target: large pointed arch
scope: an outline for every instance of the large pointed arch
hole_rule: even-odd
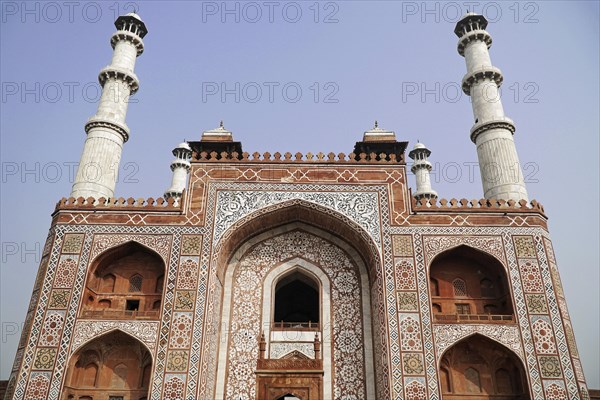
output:
[[[119,329],[114,329],[88,341],[70,356],[63,384],[62,393],[63,398],[83,398],[87,396],[91,398],[106,398],[110,396],[123,396],[127,398],[141,398],[147,396],[150,386],[150,372],[153,366],[152,353],[146,344],[129,334]]]
[[[227,229],[216,244],[213,253],[216,257],[217,276],[222,284],[224,282],[225,268],[229,263],[232,254],[239,254],[239,247],[252,237],[262,233],[293,222],[300,222],[317,227],[344,240],[352,245],[368,267],[369,279],[372,285],[376,280],[376,275],[381,262],[381,255],[378,247],[365,229],[344,215],[327,207],[301,199],[293,199],[265,207],[242,218]]]
[[[242,241],[231,246],[221,247],[221,252],[228,248],[231,253],[214,257],[213,261],[220,259],[227,264],[214,266],[222,269],[225,274],[223,281],[221,320],[221,326],[229,327],[233,320],[231,316],[235,307],[239,307],[232,295],[235,282],[234,276],[239,267],[244,265],[247,254],[251,254],[257,246],[280,237],[289,237],[297,233],[306,237],[315,237],[317,241],[328,243],[344,253],[347,258],[356,270],[361,288],[358,307],[363,316],[361,325],[364,335],[365,344],[361,346],[367,354],[365,368],[370,371],[366,389],[370,397],[375,397],[375,383],[372,377],[376,374],[383,376],[384,370],[379,364],[375,365],[376,361],[388,360],[387,347],[379,342],[374,347],[373,342],[373,330],[383,326],[384,322],[379,321],[378,290],[371,288],[366,260],[352,242],[331,229],[325,229],[321,220],[319,224],[303,222],[308,218],[294,217],[304,212],[303,208],[293,206],[285,210],[294,210],[293,214],[287,214],[287,219],[281,218],[276,220],[275,223],[263,224],[264,215],[257,216],[253,225],[261,233],[241,235]],[[265,266],[265,271],[272,271],[274,274],[259,278],[262,294],[266,293],[265,287],[270,288],[275,278],[282,273],[301,267],[318,275],[320,267],[311,259],[304,259],[301,252],[289,258],[274,257],[278,260]],[[220,392],[227,386],[228,351],[226,347],[221,346],[219,350],[216,386],[217,397],[224,394]],[[262,300],[263,309],[261,313],[263,320],[258,322],[264,326],[270,321],[269,303],[268,296]],[[329,387],[328,392],[333,393],[332,373],[326,373],[324,386]],[[332,344],[323,343],[323,359],[328,359],[333,352],[326,347]],[[319,279],[322,285],[321,290],[326,290],[326,279]],[[226,343],[235,337],[228,338],[228,330],[223,335]],[[277,340],[278,334],[274,333],[271,339]],[[378,351],[377,357],[373,357],[374,350]],[[311,342],[314,337],[314,331],[310,335]],[[328,340],[331,340],[331,335],[327,334]],[[268,329],[263,329],[264,333],[268,333]],[[301,341],[307,340],[303,335]],[[262,304],[257,299],[256,304]]]
[[[430,296],[435,319],[439,322],[484,322],[488,321],[497,322],[511,322],[514,314],[514,302],[507,268],[498,258],[487,252],[466,244],[460,244],[441,251],[432,259],[428,266],[428,271],[430,287]]]
[[[455,400],[472,398],[491,399],[499,396],[503,399],[525,400],[531,398],[529,388],[526,364],[520,355],[516,353],[499,341],[477,332],[466,336],[455,342],[442,353],[438,355],[438,372],[448,380],[440,383],[442,399],[447,398]]]
[[[166,275],[166,265],[163,257],[155,250],[136,241],[131,240],[105,250],[101,253],[91,262],[87,272],[84,297],[81,307],[81,316],[85,318],[108,319],[129,319],[133,318],[156,319],[160,316],[159,310],[155,308],[154,304],[162,299],[164,288],[156,283]]]

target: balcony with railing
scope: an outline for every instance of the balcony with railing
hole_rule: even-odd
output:
[[[288,322],[280,321],[278,322],[273,322],[271,325],[271,330],[274,331],[292,330],[301,331],[320,331],[320,324],[317,322],[310,322],[312,321],[304,322]]]
[[[111,320],[134,319],[140,319],[155,320],[159,318],[160,312],[159,310],[151,310],[145,311],[112,309],[105,308],[107,309],[86,309],[82,310],[81,317],[91,319],[107,319]]]
[[[500,323],[498,324],[507,323],[515,323],[514,315],[483,314],[443,314],[439,313],[434,315],[434,322],[439,323]]]

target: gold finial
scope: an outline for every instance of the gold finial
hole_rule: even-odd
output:
[[[378,121],[376,120],[375,119],[374,128],[378,128]]]
[[[222,119],[220,122],[220,128],[224,128],[224,123]]]

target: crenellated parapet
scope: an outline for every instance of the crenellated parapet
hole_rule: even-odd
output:
[[[130,197],[126,199],[122,197],[116,198],[106,198],[102,197],[98,199],[91,197],[86,198],[80,197],[76,198],[71,197],[67,198],[62,198],[56,205],[55,212],[59,211],[82,210],[92,209],[95,211],[150,211],[180,211],[183,203],[174,198],[164,199],[163,197],[153,198],[134,198]]]
[[[199,152],[193,151],[192,160],[198,162],[228,162],[283,163],[348,163],[379,164],[405,164],[405,158],[403,153],[399,158],[396,154],[377,153],[362,153],[358,154],[352,153],[347,154],[343,153],[336,154],[332,152],[326,154],[321,152],[315,154],[310,152],[305,154],[298,152],[294,154],[289,152],[283,153],[277,152],[273,153],[267,152],[262,153],[256,152],[252,153],[244,152],[240,153],[236,152]]]
[[[524,199],[519,201],[499,199],[483,199],[477,200],[457,199],[453,198],[449,200],[432,198],[428,199],[418,199],[413,198],[411,203],[413,211],[420,212],[458,212],[462,213],[475,212],[491,212],[495,213],[500,212],[505,213],[509,212],[526,213],[533,213],[540,214],[545,217],[544,207],[534,199],[530,202]]]

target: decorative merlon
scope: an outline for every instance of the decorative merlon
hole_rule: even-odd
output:
[[[255,152],[251,154],[246,152],[241,153],[235,152],[199,152],[194,151],[192,158],[193,161],[206,162],[249,162],[272,163],[354,163],[377,164],[405,164],[404,154],[401,155],[400,159],[394,154],[378,153],[362,153],[358,154],[352,153],[349,154],[341,153],[336,154],[332,152],[326,154],[321,152],[314,154],[310,152],[305,154],[299,152],[294,154],[287,152],[283,154],[279,152],[272,153],[268,152],[263,153]]]

